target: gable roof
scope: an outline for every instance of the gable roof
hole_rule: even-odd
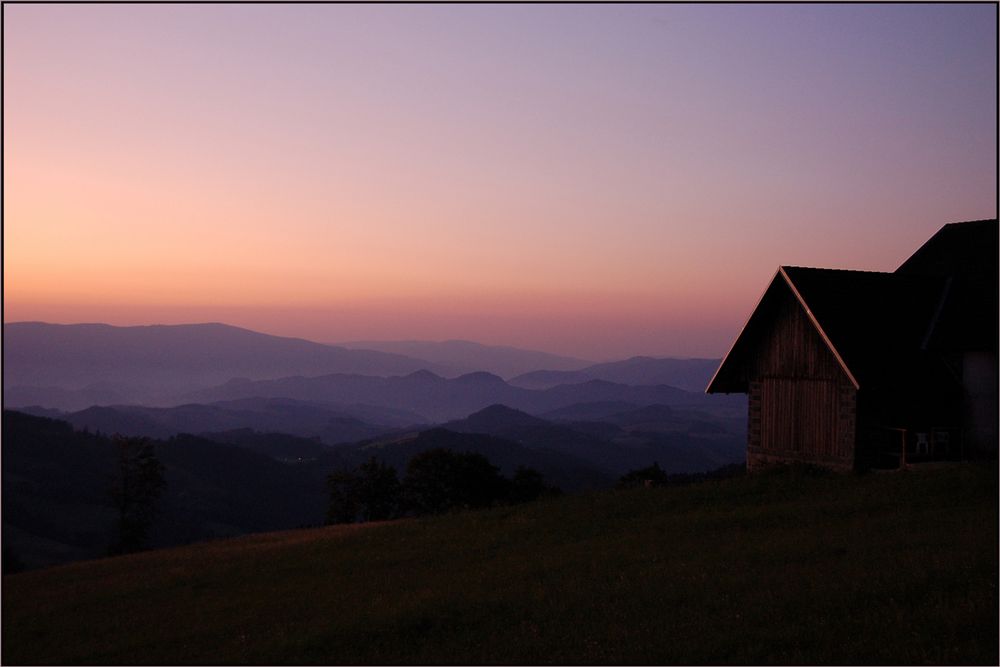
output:
[[[935,316],[948,294],[946,279],[930,276],[909,276],[889,273],[784,267],[791,284],[796,288],[830,342],[831,351],[842,361],[855,387],[890,384],[907,374],[907,368],[917,363],[935,323]]]
[[[911,275],[965,276],[991,275],[996,283],[998,260],[998,227],[996,219],[951,223],[944,226],[897,268],[896,273]]]
[[[745,356],[753,347],[768,319],[767,307],[760,307],[767,301],[775,299],[781,290],[789,290],[851,383],[858,389],[863,384],[880,384],[885,373],[898,372],[902,359],[920,350],[943,296],[946,281],[939,278],[920,276],[901,276],[889,273],[782,266],[778,270],[706,389],[707,393],[747,391],[746,379],[741,367]]]
[[[929,349],[996,349],[997,329],[997,220],[947,224],[893,273],[810,268],[790,266],[780,266],[707,388],[707,393],[748,391],[744,357],[767,325],[767,303],[783,290],[789,290],[855,388],[897,386],[918,381],[939,381],[948,374],[941,360],[928,354]]]
[[[949,294],[942,306],[934,331],[928,338],[927,345],[934,349],[957,351],[979,350],[996,352],[998,337],[998,238],[997,219],[948,224],[943,227],[897,269],[896,274],[915,276],[920,275],[945,277],[950,281]]]

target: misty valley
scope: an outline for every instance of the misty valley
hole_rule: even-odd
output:
[[[545,486],[566,494],[612,488],[626,473],[655,466],[669,476],[702,474],[743,463],[747,407],[743,396],[707,396],[701,393],[718,360],[636,358],[604,365],[512,348],[495,348],[459,341],[432,345],[433,362],[379,350],[354,349],[266,335],[218,324],[144,327],[10,323],[4,325],[3,520],[5,572],[107,555],[118,517],[109,491],[116,469],[115,436],[147,439],[163,469],[164,486],[144,546],[156,548],[257,532],[322,525],[328,519],[330,474],[354,470],[375,458],[402,479],[415,456],[438,449],[482,455],[506,480],[524,469],[538,474]],[[477,369],[469,352],[481,351],[482,367]]]

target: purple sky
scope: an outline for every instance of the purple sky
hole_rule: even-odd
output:
[[[724,353],[779,263],[891,271],[945,222],[996,216],[997,45],[995,5],[834,5],[431,6],[255,5],[4,5],[5,319],[126,324],[219,321],[330,342],[349,339],[462,338],[539,348],[596,359],[640,354],[706,356]]]

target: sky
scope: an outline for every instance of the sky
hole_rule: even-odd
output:
[[[464,338],[602,360],[638,355],[723,356],[779,264],[892,271],[946,222],[997,217],[997,9],[995,5],[162,5],[47,5],[4,5],[4,321],[101,322],[122,325],[219,321],[270,333],[322,341]]]

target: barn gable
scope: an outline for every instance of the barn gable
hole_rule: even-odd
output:
[[[820,374],[828,379],[841,374],[857,388],[857,380],[787,272],[795,267],[780,267],[764,292],[733,345],[708,385],[707,393],[748,393],[750,378],[762,372],[773,372],[792,377]]]
[[[960,441],[980,450],[996,450],[997,270],[997,222],[993,220],[947,225],[893,273],[780,266],[706,389],[707,393],[747,393],[749,398],[748,467],[776,461],[803,461],[841,469],[868,464],[884,455],[886,442],[893,442],[903,462],[907,446],[929,454],[944,452],[952,457],[957,449],[948,444]]]
[[[856,426],[856,392],[858,385],[854,374],[792,277],[793,267],[781,267],[772,280],[740,335],[709,385],[708,392],[746,392],[749,396],[748,465],[752,468],[775,461],[798,460],[840,469],[853,467]]]
[[[927,373],[926,343],[933,331],[939,314],[949,294],[949,281],[941,277],[784,266],[779,269],[736,341],[707,388],[707,393],[746,393],[748,379],[754,371],[752,358],[764,329],[774,327],[774,304],[782,292],[792,294],[804,315],[855,389],[885,387],[912,382],[914,374]],[[798,375],[808,375],[810,371],[803,369]]]

